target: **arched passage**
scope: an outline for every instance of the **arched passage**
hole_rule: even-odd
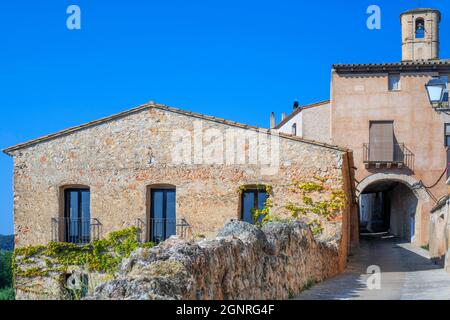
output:
[[[421,213],[421,205],[431,200],[426,190],[418,180],[411,176],[399,174],[389,174],[379,173],[370,176],[361,181],[357,187],[357,191],[359,196],[359,227],[361,234],[387,232],[397,237],[405,240],[414,242],[421,230],[420,224],[422,220]]]

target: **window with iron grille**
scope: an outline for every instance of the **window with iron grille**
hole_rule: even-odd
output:
[[[90,242],[91,221],[90,216],[90,189],[66,189],[64,192],[64,198],[65,200],[63,226],[64,232],[64,241],[67,242],[79,244],[84,244]]]
[[[151,189],[151,199],[149,233],[149,240],[155,243],[158,243],[167,239],[171,236],[177,234],[176,229],[177,229],[176,208],[176,188],[160,188],[158,189]]]

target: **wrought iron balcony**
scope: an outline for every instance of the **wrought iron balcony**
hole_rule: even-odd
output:
[[[374,144],[376,143],[368,144],[367,143],[363,145],[363,160],[368,168],[371,164],[379,168],[384,165],[388,168],[395,166],[399,168],[406,167],[413,169],[414,165],[414,154],[402,143],[390,145],[388,144]]]
[[[147,223],[141,219],[137,219],[136,224],[137,228],[138,226],[140,242],[149,241],[156,243],[159,243],[167,239],[172,235],[176,235],[182,238],[187,238],[189,232],[191,227],[189,223],[184,219],[175,219],[155,218],[151,218]]]
[[[99,240],[101,224],[99,220],[95,218],[90,219],[86,218],[69,218],[66,217],[62,218],[51,218],[52,230],[52,241],[56,241],[73,243],[78,244],[86,244],[93,240]]]

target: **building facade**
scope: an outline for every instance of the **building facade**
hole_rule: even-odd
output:
[[[430,229],[430,212],[441,197],[447,194],[446,183],[448,134],[450,125],[450,120],[445,109],[436,109],[431,106],[425,86],[432,78],[440,78],[448,84],[448,77],[450,73],[450,61],[439,59],[439,24],[441,15],[439,11],[431,9],[415,9],[401,14],[402,38],[402,61],[397,63],[375,64],[335,64],[332,69],[329,130],[326,125],[322,135],[330,134],[331,143],[344,146],[352,150],[354,154],[354,164],[357,169],[355,175],[360,208],[359,225],[361,232],[383,232],[388,231],[397,236],[420,245],[428,245]],[[308,120],[310,126],[322,124],[326,117],[315,117]],[[281,130],[288,130],[288,123],[281,123]],[[448,101],[448,93],[444,100]]]
[[[273,127],[283,133],[290,134],[311,140],[331,143],[331,128],[330,124],[331,110],[331,104],[329,100],[324,101],[313,104],[300,107],[296,102],[294,105],[293,112],[282,120],[279,124]],[[322,119],[325,121],[318,122],[317,119]]]
[[[320,183],[322,192],[317,192],[311,196],[315,202],[329,201],[337,191],[342,192],[342,204],[331,220],[320,216],[303,217],[308,221],[322,220],[322,237],[342,237],[343,256],[346,256],[348,223],[352,196],[350,170],[351,154],[345,149],[292,136],[164,106],[150,103],[128,111],[9,148],[5,152],[14,158],[14,217],[16,246],[21,247],[57,241],[85,243],[114,231],[137,225],[143,232],[141,240],[159,242],[175,234],[185,237],[200,237],[212,235],[230,219],[239,219],[254,223],[252,209],[261,210],[268,206],[267,198],[271,200],[270,209],[272,217],[293,218],[288,205],[301,204],[300,195],[293,187],[296,183]]]

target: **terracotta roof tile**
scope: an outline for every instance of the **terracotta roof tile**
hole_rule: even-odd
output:
[[[367,72],[402,71],[435,71],[444,69],[446,70],[450,70],[450,60],[444,59],[438,60],[427,60],[407,61],[391,63],[379,63],[357,64],[334,64],[333,69],[337,72],[350,73],[354,72],[356,73]]]

